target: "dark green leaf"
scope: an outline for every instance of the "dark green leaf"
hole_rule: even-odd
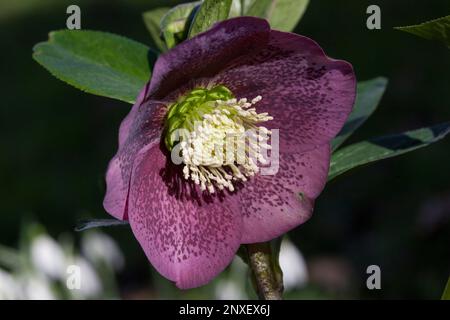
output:
[[[332,142],[333,151],[337,149],[346,139],[370,117],[377,107],[387,86],[388,80],[382,77],[378,77],[367,81],[359,82],[357,86],[357,95],[354,108],[343,128],[337,136]]]
[[[126,221],[123,221],[115,219],[91,219],[87,220],[79,220],[75,228],[75,231],[82,231],[93,228],[102,227],[119,226],[123,225],[127,225],[130,224]]]
[[[271,246],[273,255],[277,265],[279,265],[279,258],[280,254],[281,244],[283,240],[284,235],[281,236],[270,241]]]
[[[302,17],[308,5],[309,0],[258,0],[254,1],[246,13],[245,15],[261,17],[267,19],[273,29],[290,32],[294,29]]]
[[[249,261],[248,260],[248,254],[247,249],[245,245],[241,245],[238,249],[236,253],[236,255],[240,257],[244,263],[248,265]]]
[[[407,26],[401,27],[396,27],[395,29],[403,31],[431,40],[436,40],[442,42],[450,48],[450,15],[444,17],[433,20],[416,25]]]
[[[232,17],[245,16],[250,8],[256,0],[233,0],[232,3],[229,16],[230,18]]]
[[[439,140],[445,136],[450,132],[450,123],[444,123],[432,127],[424,128],[395,135],[386,136],[357,143],[350,145],[339,150],[334,153],[331,160],[328,180],[331,180],[341,174],[349,170],[359,166],[380,160],[400,155],[429,145]]]
[[[169,49],[172,48],[183,41],[187,38],[192,19],[196,11],[201,4],[200,0],[195,2],[192,2],[178,5],[173,8],[167,12],[164,16],[161,21],[160,28],[163,34],[166,45]]]
[[[48,41],[37,44],[34,48],[33,58],[59,79],[87,92],[98,95],[118,99],[126,102],[133,103],[140,90],[150,78],[150,60],[155,59],[155,54],[147,46],[121,36],[103,32],[80,30],[66,30],[50,32]]]
[[[259,17],[263,18],[267,18],[267,13],[269,9],[273,2],[273,0],[260,0],[258,1],[253,1],[249,8],[248,9],[245,14],[249,16]]]
[[[162,39],[162,32],[160,26],[163,17],[171,8],[161,7],[163,8],[158,8],[143,13],[143,19],[146,26],[151,36],[153,41],[156,46],[161,52],[166,52],[167,48],[164,41]]]
[[[448,280],[445,288],[441,298],[443,300],[450,300],[450,276]]]
[[[227,19],[229,15],[231,6],[232,0],[204,0],[194,17],[189,31],[189,38],[191,38],[198,34],[208,30],[211,27],[217,22]]]

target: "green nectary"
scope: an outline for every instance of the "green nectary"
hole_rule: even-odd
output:
[[[218,100],[226,101],[235,97],[229,89],[222,85],[218,85],[210,89],[204,88],[198,88],[194,89],[187,94],[180,98],[170,106],[165,122],[164,139],[165,144],[169,151],[171,151],[174,145],[173,136],[174,131],[178,129],[186,129],[190,131],[194,129],[194,123],[197,121],[202,121],[202,116],[211,112],[214,107],[214,102]]]

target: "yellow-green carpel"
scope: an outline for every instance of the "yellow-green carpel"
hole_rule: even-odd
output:
[[[169,109],[165,124],[164,143],[170,152],[174,145],[174,138],[173,133],[178,129],[186,129],[190,131],[194,129],[194,125],[196,121],[202,121],[202,116],[213,111],[214,107],[214,102],[218,100],[226,101],[234,98],[233,94],[224,86],[220,85],[210,89],[198,88],[191,91],[169,107]]]
[[[184,164],[183,173],[185,179],[190,179],[203,190],[207,189],[210,193],[214,193],[214,188],[234,190],[233,182],[238,180],[245,182],[248,177],[255,175],[258,171],[257,162],[265,163],[264,152],[271,148],[268,143],[271,131],[257,124],[273,119],[266,113],[258,114],[253,106],[263,99],[260,95],[249,101],[245,98],[237,100],[229,89],[220,85],[209,89],[198,88],[193,90],[170,106],[165,124],[164,142],[170,152],[179,142],[179,150]]]

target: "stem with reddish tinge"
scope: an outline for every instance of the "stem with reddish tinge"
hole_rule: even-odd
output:
[[[283,289],[282,276],[276,272],[275,267],[272,260],[273,256],[271,250],[271,246],[269,242],[264,243],[246,244],[248,255],[248,262],[253,274],[256,288],[259,298],[263,300],[281,300]]]

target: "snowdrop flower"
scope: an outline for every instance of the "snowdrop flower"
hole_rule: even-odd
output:
[[[111,266],[116,272],[122,269],[124,265],[124,258],[122,253],[120,249],[114,240],[106,234],[94,231],[88,231],[83,237],[81,241],[81,250],[85,257],[93,263],[97,264],[100,262],[105,262],[109,266]]]
[[[30,248],[31,260],[33,265],[36,269],[52,279],[61,279],[65,273],[66,265],[66,260],[65,255],[63,250],[57,242],[49,236],[45,234],[42,234],[35,237],[32,241]]]
[[[301,287],[307,283],[308,279],[308,275],[307,266],[304,258],[301,253],[293,243],[286,238],[284,238],[281,245],[279,261],[283,274],[284,287],[286,291]]]

